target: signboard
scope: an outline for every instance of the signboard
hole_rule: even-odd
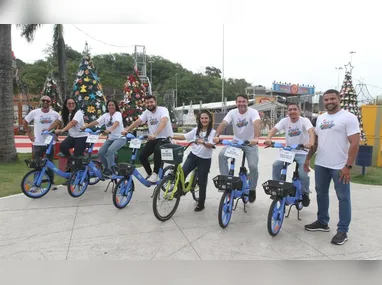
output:
[[[309,86],[302,86],[294,84],[287,84],[273,83],[272,85],[273,91],[281,93],[283,93],[295,95],[314,95],[315,93],[315,87]]]
[[[255,98],[255,104],[259,104],[264,103],[275,101],[275,98],[272,96],[260,96],[256,95]]]

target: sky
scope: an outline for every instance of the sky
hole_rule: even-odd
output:
[[[105,7],[100,11],[96,4],[87,6],[87,18],[81,14],[76,1],[68,0],[55,6],[48,0],[34,0],[34,5],[25,19],[33,19],[33,8],[39,7],[41,23],[64,22],[64,35],[66,44],[78,51],[82,51],[87,40],[93,55],[120,52],[133,53],[135,45],[145,45],[147,55],[158,55],[173,61],[194,72],[203,72],[206,66],[213,66],[225,71],[223,77],[244,78],[252,84],[270,87],[274,80],[283,82],[316,85],[316,91],[324,91],[330,88],[337,88],[338,74],[336,67],[344,67],[351,59],[350,51],[356,51],[352,56],[354,87],[361,80],[368,84],[368,89],[373,96],[382,95],[382,41],[380,35],[380,29],[378,1],[342,1],[287,1],[275,0],[262,3],[241,0],[231,1],[222,0],[185,2],[169,0],[155,1],[127,1]],[[12,35],[12,47],[17,57],[28,63],[44,58],[43,50],[52,40],[52,25],[46,24],[38,32],[33,43],[28,43],[20,37],[20,30],[13,26]],[[344,68],[339,74],[341,84],[344,77]],[[93,13],[103,13],[100,17],[90,17]],[[224,25],[224,62],[223,59],[223,23]],[[164,4],[173,4],[172,8],[165,8]],[[60,11],[60,13],[49,13],[49,11]]]

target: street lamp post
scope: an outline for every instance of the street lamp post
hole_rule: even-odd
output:
[[[152,88],[153,86],[152,71],[152,65],[153,61],[151,60],[147,61],[150,63],[150,75],[151,89],[154,89]]]
[[[344,69],[341,67],[335,67],[338,71],[338,77],[337,86],[337,90],[340,91],[339,88],[340,74],[340,70]]]
[[[178,73],[175,74],[176,80],[176,96],[175,103],[175,107],[177,107],[177,100],[178,96],[177,83]]]

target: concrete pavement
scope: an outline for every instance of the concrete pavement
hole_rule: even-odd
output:
[[[342,246],[331,245],[330,241],[335,232],[338,219],[338,203],[333,187],[330,195],[331,233],[312,233],[304,230],[304,225],[315,220],[317,209],[314,192],[314,171],[311,175],[312,199],[311,206],[301,211],[302,222],[297,220],[297,212],[293,208],[289,218],[285,219],[281,232],[274,238],[267,233],[267,215],[271,201],[260,186],[257,191],[257,201],[253,204],[248,204],[247,213],[243,212],[243,205],[240,201],[227,229],[221,229],[218,223],[217,213],[221,194],[215,189],[211,180],[218,172],[218,162],[217,158],[220,146],[214,153],[207,194],[206,209],[198,214],[193,211],[195,204],[190,194],[182,198],[178,209],[173,218],[166,222],[160,222],[153,216],[151,195],[153,188],[145,188],[135,180],[136,190],[130,204],[123,210],[116,209],[112,203],[112,194],[110,190],[105,194],[106,182],[101,182],[94,186],[90,186],[82,197],[75,199],[70,197],[65,186],[60,186],[57,191],[51,191],[42,198],[34,200],[21,195],[0,199],[0,259],[46,259],[51,260],[74,259],[126,259],[135,260],[168,259],[193,260],[250,260],[301,259],[307,260],[352,259],[382,259],[382,226],[379,222],[382,212],[382,191],[381,187],[352,184],[353,217],[349,234],[349,241]],[[271,166],[277,155],[277,150],[260,147],[259,184],[271,177]]]

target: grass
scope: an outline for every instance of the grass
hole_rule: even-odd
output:
[[[352,183],[356,183],[368,185],[382,185],[382,168],[380,167],[368,167],[367,166],[365,175],[362,175],[362,167],[358,166],[354,166],[351,171],[351,181]],[[311,160],[310,166],[313,170],[314,169],[315,157],[314,155]]]

